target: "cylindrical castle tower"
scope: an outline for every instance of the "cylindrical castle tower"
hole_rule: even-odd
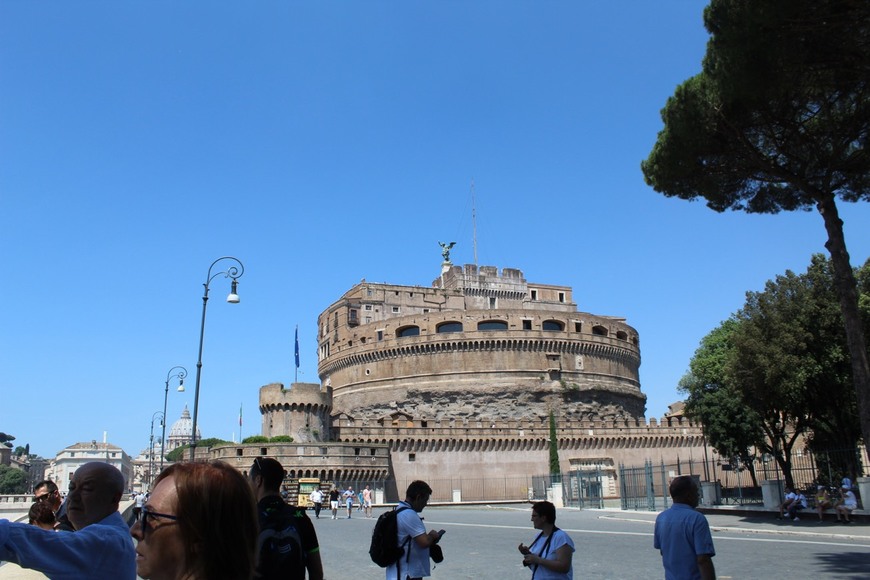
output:
[[[321,385],[314,383],[293,383],[289,389],[285,389],[282,383],[274,383],[259,388],[259,407],[262,417],[262,435],[269,437],[288,435],[293,437],[294,442],[307,442],[328,441],[330,436],[330,416],[332,409],[332,388],[321,389]]]
[[[552,408],[562,417],[580,419],[623,419],[644,417],[645,398],[640,389],[639,374],[640,356],[638,334],[624,319],[578,312],[569,287],[527,283],[520,270],[470,266],[446,268],[430,288],[360,282],[319,316],[319,373],[324,385],[334,388],[334,412],[347,414],[354,421],[373,422],[398,412],[420,419],[511,419],[546,415]]]

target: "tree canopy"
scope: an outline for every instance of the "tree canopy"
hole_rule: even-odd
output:
[[[870,10],[867,0],[713,0],[704,13],[704,25],[711,34],[701,73],[679,85],[661,113],[665,125],[642,169],[646,182],[658,192],[688,200],[703,198],[714,211],[737,210],[762,213],[816,209],[821,215],[829,238],[825,244],[832,258],[835,286],[845,327],[851,368],[865,442],[870,440],[870,374],[864,329],[859,314],[856,282],[850,263],[836,201],[870,201]]]
[[[0,494],[22,494],[27,492],[27,478],[26,473],[21,470],[0,464]]]
[[[748,292],[744,307],[705,337],[690,363],[690,371],[681,382],[681,389],[688,393],[686,412],[688,416],[701,422],[708,440],[722,456],[741,458],[746,464],[752,447],[774,456],[791,484],[791,454],[794,446],[804,435],[815,450],[855,450],[861,433],[842,318],[831,282],[833,276],[830,262],[821,254],[813,256],[806,273],[798,275],[789,271],[768,282],[762,292]],[[856,273],[862,281],[870,277],[869,261]],[[844,474],[856,474],[855,465],[834,466]],[[862,294],[862,300],[870,298],[870,294]]]

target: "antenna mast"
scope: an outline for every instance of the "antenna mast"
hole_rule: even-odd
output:
[[[476,267],[478,264],[477,246],[476,231],[476,217],[475,196],[474,181],[472,178],[471,183],[472,211],[473,239],[474,263]]]

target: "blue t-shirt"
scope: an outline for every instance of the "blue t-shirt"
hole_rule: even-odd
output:
[[[701,578],[696,558],[700,555],[716,556],[708,523],[703,514],[686,504],[674,503],[671,508],[660,513],[656,519],[654,535],[654,548],[659,549],[662,556],[666,580],[695,580]]]
[[[396,580],[398,572],[397,565],[401,570],[403,580],[406,576],[415,577],[421,577],[430,576],[430,564],[429,547],[423,548],[419,547],[414,539],[418,536],[426,533],[425,525],[417,512],[407,503],[403,501],[398,504],[397,509],[405,508],[397,514],[398,534],[398,544],[405,549],[405,553],[397,563],[386,568],[386,580]]]
[[[568,545],[572,553],[576,550],[573,541],[567,533],[560,529],[555,529],[552,535],[552,539],[547,546],[547,538],[539,535],[529,548],[532,553],[548,560],[555,560],[556,552],[563,546]],[[536,567],[533,564],[531,567],[534,571],[534,580],[573,580],[573,562],[568,571],[563,573],[553,571],[542,565]]]

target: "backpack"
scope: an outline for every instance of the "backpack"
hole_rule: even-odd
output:
[[[296,527],[294,514],[291,509],[284,509],[277,511],[267,510],[260,511],[260,526],[261,530],[258,537],[257,548],[258,559],[255,577],[259,579],[288,578],[304,578],[305,572],[305,559],[300,535]]]
[[[397,562],[405,553],[404,548],[398,544],[398,524],[397,517],[398,513],[409,508],[404,506],[386,512],[380,515],[373,529],[369,553],[373,562],[381,567],[387,567]]]

